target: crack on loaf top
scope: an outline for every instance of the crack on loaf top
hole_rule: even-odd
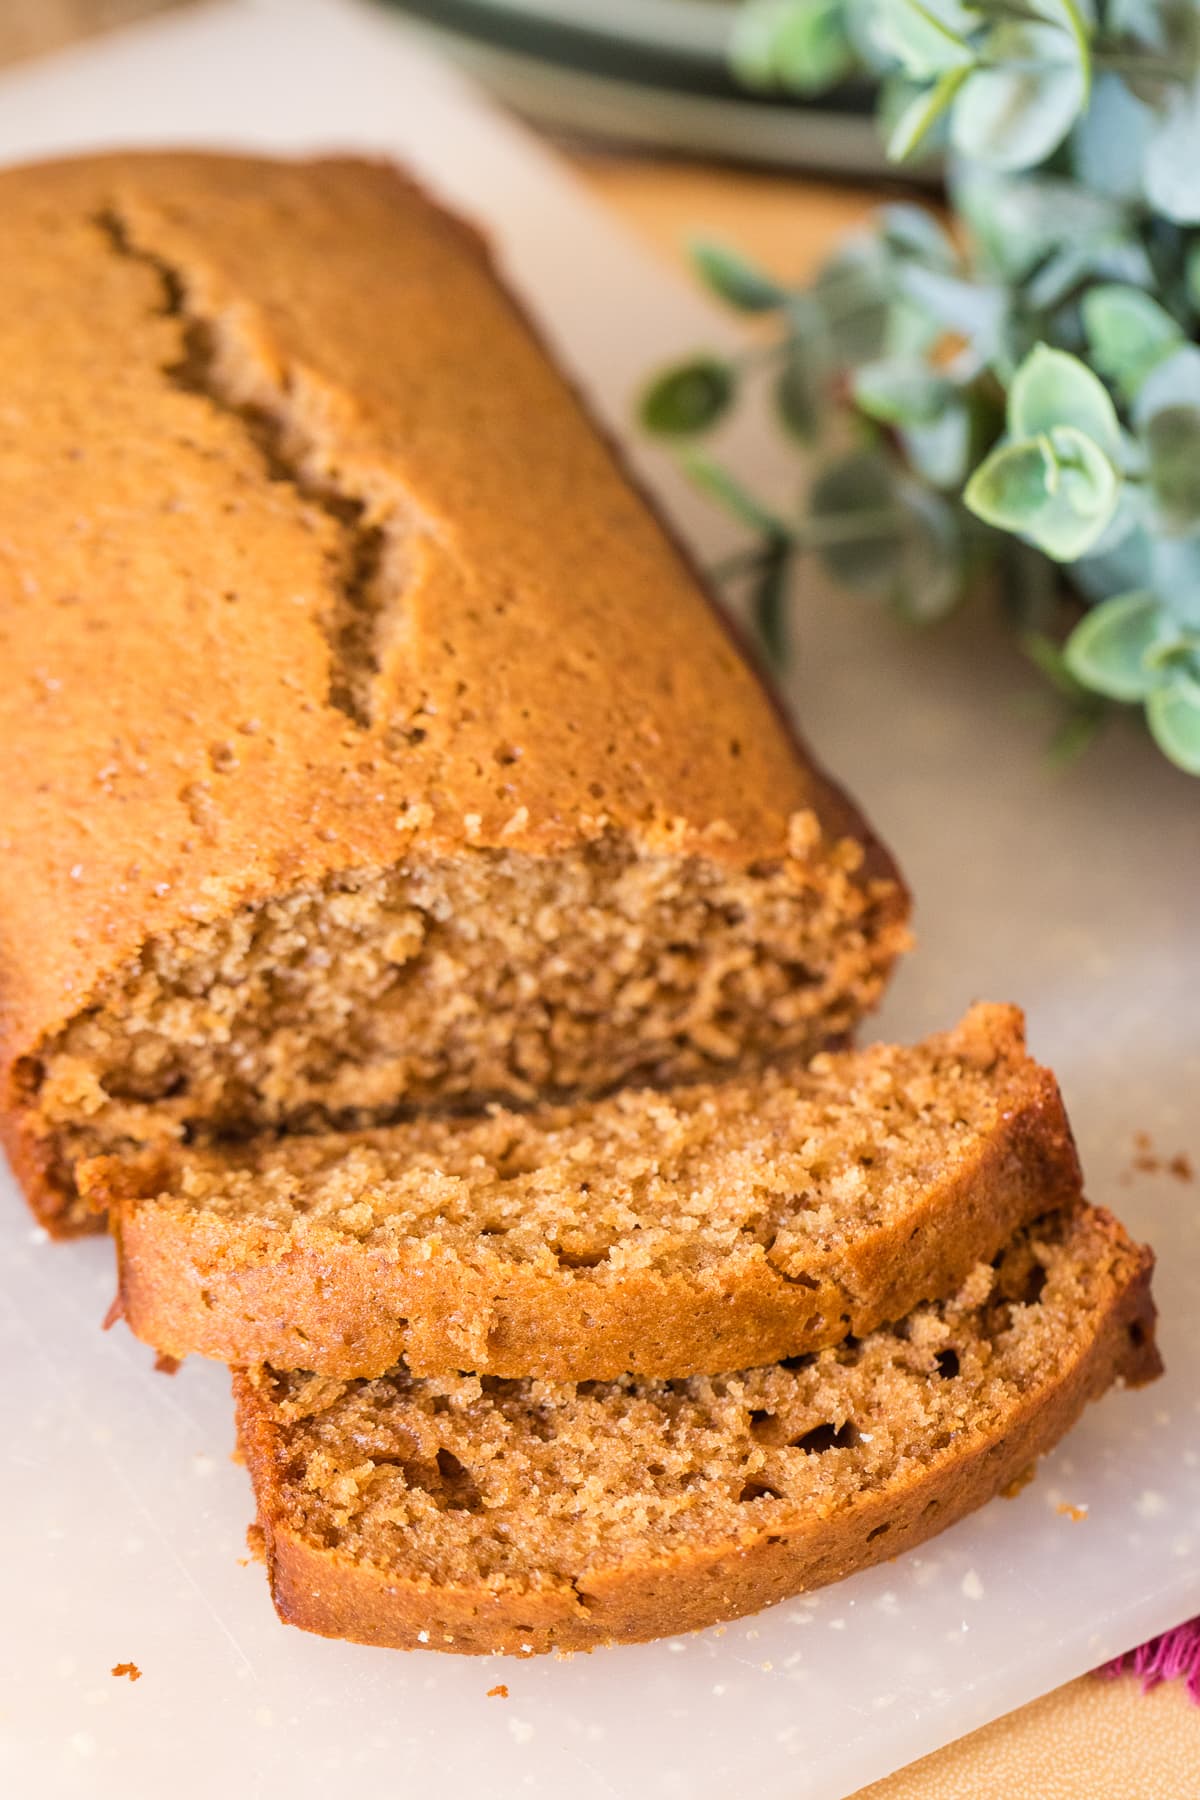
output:
[[[113,203],[95,218],[113,251],[153,269],[162,284],[164,315],[180,323],[180,356],[163,366],[163,374],[175,387],[204,398],[215,409],[239,422],[256,448],[270,480],[290,484],[306,503],[315,504],[338,523],[341,543],[332,601],[320,623],[329,649],[328,703],[365,731],[378,722],[378,685],[386,652],[404,627],[404,605],[412,589],[419,541],[433,534],[409,492],[382,467],[347,466],[330,426],[331,396],[319,379],[301,365],[274,360],[266,349],[267,338],[249,303],[206,297],[203,278],[150,241],[144,212]]]

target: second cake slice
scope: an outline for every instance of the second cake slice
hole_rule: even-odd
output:
[[[338,1382],[297,1372],[236,1371],[239,1438],[255,1489],[260,1531],[276,1606],[282,1620],[328,1636],[391,1647],[525,1655],[675,1634],[744,1615],[907,1551],[1028,1476],[1035,1462],[1114,1381],[1138,1386],[1159,1374],[1149,1285],[1152,1261],[1103,1210],[1077,1205],[1019,1232],[991,1265],[977,1264],[956,1296],[816,1356],[672,1384],[633,1378],[573,1385],[462,1377],[416,1380],[402,1366],[371,1382]]]
[[[1022,1015],[1013,1007],[979,1005],[956,1028],[911,1047],[880,1046],[820,1056],[807,1067],[676,1089],[627,1091],[603,1100],[518,1113],[498,1108],[482,1119],[427,1118],[364,1134],[289,1138],[130,1162],[99,1158],[80,1169],[82,1190],[109,1211],[119,1255],[121,1305],[134,1333],[173,1358],[197,1352],[236,1364],[302,1368],[337,1378],[374,1377],[402,1359],[417,1376],[470,1371],[572,1382],[633,1374],[666,1378],[749,1366],[819,1349],[948,1293],[1028,1220],[1073,1200],[1081,1189],[1073,1141],[1054,1077],[1025,1054]]]

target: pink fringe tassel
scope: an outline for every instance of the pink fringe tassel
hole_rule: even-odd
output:
[[[1196,1618],[1114,1659],[1097,1672],[1110,1678],[1130,1672],[1141,1678],[1143,1691],[1148,1691],[1164,1681],[1185,1680],[1188,1694],[1200,1705],[1200,1618]]]

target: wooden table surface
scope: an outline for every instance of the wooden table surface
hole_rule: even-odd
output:
[[[1086,1676],[854,1796],[863,1800],[1200,1800],[1200,1711],[1175,1683],[1144,1697],[1131,1677],[1112,1682]],[[679,263],[686,234],[699,228],[736,244],[782,276],[798,278],[813,267],[835,239],[868,217],[874,199],[862,190],[825,182],[574,150],[569,154],[580,176],[668,259]],[[170,0],[0,0],[0,63],[35,54],[82,35],[154,10]]]

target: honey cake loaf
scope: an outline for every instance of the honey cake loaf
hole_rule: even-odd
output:
[[[797,1361],[672,1383],[633,1379],[569,1386],[466,1376],[419,1380],[399,1369],[370,1382],[259,1370],[234,1375],[240,1440],[252,1478],[272,1592],[281,1619],[316,1632],[381,1646],[522,1654],[653,1638],[735,1618],[905,1551],[1015,1484],[1112,1382],[1144,1383],[1159,1372],[1149,1280],[1152,1261],[1105,1212],[1079,1205],[1021,1232],[992,1265],[978,1264],[954,1300],[920,1307],[904,1321]]]
[[[81,1165],[81,1192],[108,1212],[118,1251],[120,1306],[135,1333],[174,1359],[191,1353],[341,1377],[378,1375],[400,1361],[417,1377],[466,1371],[577,1382],[634,1374],[675,1377],[746,1367],[817,1349],[955,1291],[976,1263],[991,1258],[1020,1225],[1081,1194],[1076,1152],[1055,1078],[1026,1054],[1022,1016],[1015,1007],[979,1005],[954,1029],[909,1048],[886,1046],[819,1055],[807,1068],[774,1069],[663,1092],[629,1089],[601,1100],[470,1119],[426,1118],[367,1134],[306,1137]]]
[[[907,896],[890,856],[774,710],[690,568],[498,280],[480,239],[388,167],[350,160],[290,162],[185,153],[103,156],[0,172],[6,251],[0,298],[0,621],[5,778],[0,804],[0,1109],[6,1145],[33,1205],[52,1231],[87,1225],[71,1173],[81,1155],[268,1131],[369,1125],[420,1108],[598,1093],[622,1082],[695,1079],[834,1042],[872,1005],[906,936]]]

